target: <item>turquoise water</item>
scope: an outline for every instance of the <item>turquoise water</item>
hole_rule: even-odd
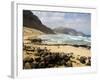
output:
[[[43,40],[43,44],[71,44],[84,45],[90,45],[91,43],[91,37],[75,36],[64,34],[48,34],[46,35],[42,35],[38,37],[41,38]]]

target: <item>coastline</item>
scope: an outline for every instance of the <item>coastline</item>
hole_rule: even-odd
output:
[[[33,65],[33,63],[36,65],[36,64],[39,65],[34,69],[40,68],[42,68],[38,66],[40,65],[43,64],[45,65],[42,60],[36,62],[34,63],[34,61],[34,60],[38,58],[43,59],[49,55],[49,56],[52,55],[52,56],[56,55],[60,55],[59,58],[60,58],[62,54],[67,55],[65,56],[69,55],[73,55],[72,56],[68,61],[64,61],[67,65],[68,63],[67,68],[70,64],[70,67],[80,67],[87,66],[91,66],[91,45],[85,45],[69,44],[42,44],[41,42],[42,40],[37,38],[37,36],[42,35],[40,32],[39,35],[37,31],[36,31],[37,33],[36,36],[34,31],[36,30],[29,30],[26,28],[25,27],[24,34],[25,32],[25,31],[29,33],[30,34],[24,35],[23,42],[23,65],[24,63],[23,68],[26,69],[32,69],[31,65]],[[36,54],[40,54],[41,52],[39,53],[37,49],[39,48],[41,48],[39,49],[44,51],[42,55],[46,54],[45,53],[45,47],[47,50],[48,55],[43,57],[41,56],[36,56]],[[62,65],[57,65],[52,67],[65,67],[63,63]],[[47,66],[44,68],[50,68],[51,65],[53,65],[53,64],[49,64],[48,62],[49,67]],[[51,53],[50,55],[48,52],[48,51]],[[60,60],[62,61],[65,59]],[[89,65],[86,64],[89,63]],[[60,62],[59,60],[58,62]],[[27,30],[29,31],[26,31]],[[30,32],[31,31],[33,32]],[[27,48],[24,48],[25,47]]]

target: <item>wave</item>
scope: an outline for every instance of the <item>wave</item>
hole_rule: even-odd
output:
[[[91,37],[75,36],[64,34],[45,34],[47,35],[42,35],[38,37],[41,38],[43,42],[43,44],[71,44],[84,45],[90,45],[91,43]]]

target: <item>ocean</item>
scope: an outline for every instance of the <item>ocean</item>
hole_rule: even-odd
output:
[[[88,36],[84,37],[86,36],[75,36],[64,34],[45,34],[47,35],[42,35],[37,38],[43,39],[42,40],[42,44],[66,44],[79,45],[89,45],[90,47],[91,43],[91,37],[86,37]]]

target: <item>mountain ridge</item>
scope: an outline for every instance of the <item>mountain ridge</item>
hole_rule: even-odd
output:
[[[71,35],[76,36],[85,36],[87,35],[82,32],[76,31],[75,29],[63,27],[58,27],[53,29],[55,33],[62,33]]]
[[[54,34],[53,30],[49,28],[43,24],[42,23],[40,19],[35,15],[34,16],[34,12],[33,14],[30,10],[23,10],[23,26],[25,26],[29,28],[33,28],[41,31],[42,32],[46,33],[47,34]]]

